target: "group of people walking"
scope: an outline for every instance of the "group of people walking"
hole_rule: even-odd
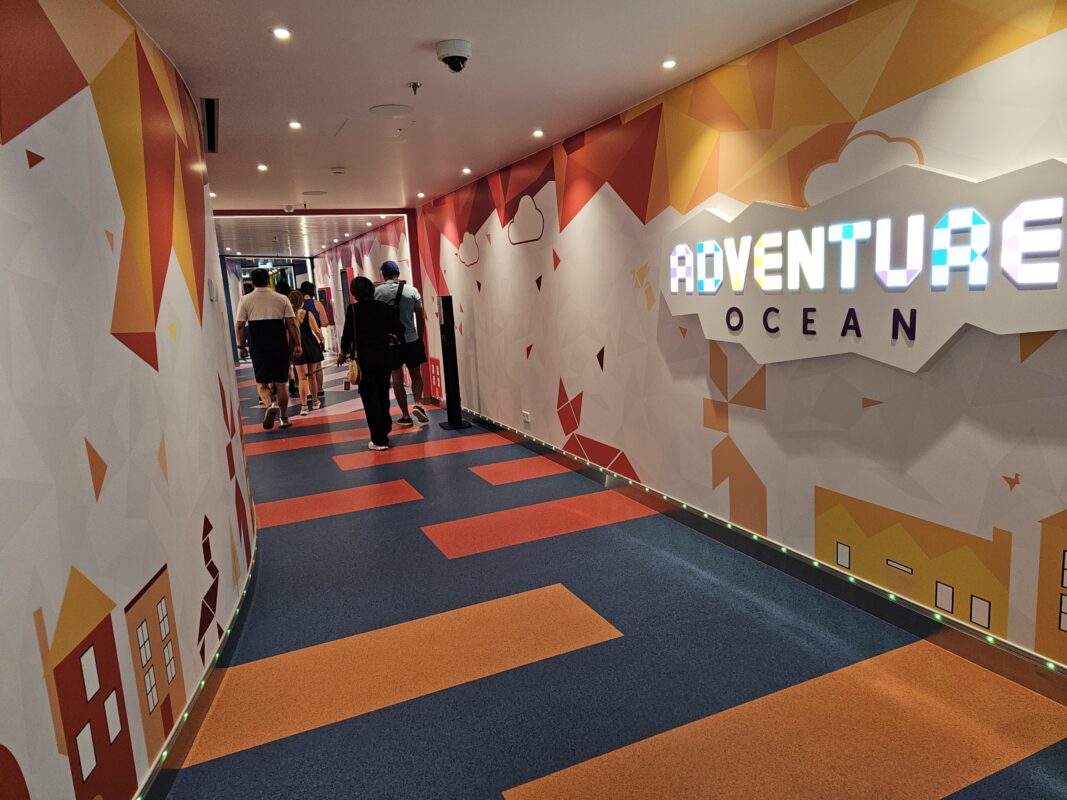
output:
[[[401,279],[399,266],[393,261],[385,261],[381,268],[383,282],[377,286],[367,277],[356,277],[350,285],[353,302],[346,310],[337,365],[352,361],[359,367],[354,371],[370,434],[371,450],[387,450],[393,423],[388,397],[391,385],[401,414],[396,424],[408,427],[429,422],[421,401],[424,386],[420,366],[426,362],[423,304],[418,291]],[[321,325],[327,314],[309,281],[285,296],[269,287],[269,273],[264,268],[252,271],[253,290],[242,298],[237,308],[236,335],[241,359],[250,353],[259,397],[265,408],[263,429],[289,428],[290,364],[295,369],[301,416],[323,407],[322,368],[327,346]],[[403,372],[405,365],[410,375],[414,404],[409,407]]]

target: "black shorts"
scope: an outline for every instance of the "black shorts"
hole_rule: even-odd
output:
[[[390,346],[390,368],[395,371],[406,365],[411,372],[427,361],[424,345],[420,338],[414,341]]]
[[[279,346],[269,347],[267,343],[259,341],[252,349],[251,356],[254,374],[256,382],[262,384],[283,383],[289,380],[289,356],[287,343],[283,341]]]

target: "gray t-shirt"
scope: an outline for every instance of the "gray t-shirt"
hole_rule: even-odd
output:
[[[415,320],[415,314],[421,311],[423,306],[420,294],[414,287],[409,284],[405,283],[400,301],[399,317],[404,329],[406,343],[418,340],[418,335]],[[374,299],[391,306],[395,304],[397,291],[398,281],[391,280],[376,287]]]

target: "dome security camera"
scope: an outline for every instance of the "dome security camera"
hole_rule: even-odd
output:
[[[436,43],[436,51],[438,59],[444,63],[453,73],[462,72],[471,56],[472,49],[470,41],[459,39],[448,39]]]

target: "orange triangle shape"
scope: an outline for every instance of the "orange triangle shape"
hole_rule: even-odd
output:
[[[766,410],[766,367],[762,365],[755,374],[734,396],[731,401],[732,404],[762,410]]]
[[[109,230],[105,230],[104,233],[111,251],[114,252],[114,233]]]
[[[679,331],[682,337],[682,338],[686,338],[688,331],[688,329],[684,327],[679,327]]]
[[[97,451],[91,444],[88,439],[84,439],[94,491],[96,499],[99,500],[103,482],[108,468],[107,464]]]
[[[1020,357],[1020,363],[1024,362],[1035,352],[1057,333],[1057,331],[1045,331],[1041,332],[1024,333],[1019,335]]]
[[[867,408],[879,405],[885,401],[882,401],[866,397],[861,397],[862,408]]]

